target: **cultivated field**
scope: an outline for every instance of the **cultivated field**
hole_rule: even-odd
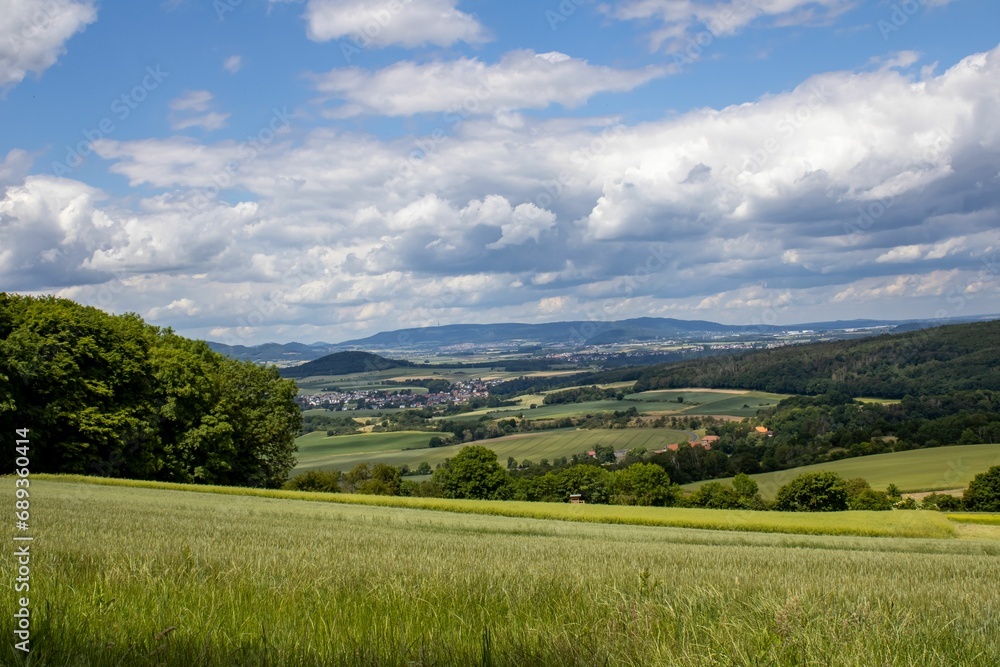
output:
[[[983,540],[878,538],[764,534],[596,524],[110,486],[37,479],[32,484],[33,553],[31,590],[33,665],[145,666],[238,665],[669,665],[996,666],[1000,658],[1000,542]],[[15,595],[0,596],[0,629],[11,638]],[[0,651],[3,664],[20,664],[7,640]],[[5,573],[14,567],[11,548],[0,555]],[[14,484],[8,477],[2,487],[12,497]]]
[[[508,457],[514,457],[518,462],[529,459],[536,463],[543,459],[551,460],[591,450],[598,444],[610,445],[617,450],[643,447],[652,451],[674,442],[685,442],[689,439],[684,432],[670,429],[639,429],[593,430],[562,429],[512,435],[506,437],[440,447],[400,451],[402,446],[418,446],[411,443],[420,441],[417,435],[425,436],[425,442],[438,433],[406,433],[396,442],[385,438],[401,434],[387,433],[328,437],[322,434],[308,434],[299,438],[298,442],[306,441],[306,449],[301,449],[295,473],[310,469],[332,469],[349,470],[360,463],[385,463],[398,466],[406,464],[413,468],[425,461],[433,466],[455,456],[461,448],[469,444],[482,445],[496,452],[501,463],[505,463]],[[389,444],[400,444],[390,452]]]
[[[963,488],[977,475],[996,465],[1000,465],[1000,444],[985,444],[943,447],[908,451],[853,458],[770,473],[751,475],[757,482],[761,493],[765,498],[773,498],[779,488],[799,474],[805,472],[830,471],[835,472],[848,479],[858,477],[866,479],[874,489],[884,490],[890,483],[894,483],[904,492],[943,490]],[[711,479],[683,486],[688,490],[694,490]],[[714,481],[731,482],[731,478]]]
[[[657,406],[645,410],[668,411],[686,415],[718,415],[738,417],[753,417],[761,407],[775,405],[789,395],[762,392],[694,389],[681,389],[679,390],[654,390],[628,395],[625,400],[637,400]],[[684,398],[683,403],[676,403],[679,397]]]
[[[332,456],[361,454],[374,452],[397,451],[418,448],[425,448],[432,437],[437,434],[426,432],[407,431],[337,436],[326,436],[324,431],[307,434],[296,439],[298,447],[298,466],[309,467],[317,461],[323,461]]]

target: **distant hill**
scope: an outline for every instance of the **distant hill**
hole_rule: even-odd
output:
[[[394,368],[411,367],[417,365],[407,361],[390,359],[371,353],[356,351],[344,351],[327,355],[320,358],[297,366],[281,369],[280,374],[285,377],[292,378],[327,375],[337,375],[384,370]]]
[[[575,321],[534,324],[519,323],[461,324],[404,329],[379,333],[368,337],[336,343],[270,343],[254,346],[230,345],[208,342],[213,350],[237,359],[283,364],[314,360],[337,351],[354,350],[432,353],[443,348],[450,348],[449,353],[454,355],[456,346],[469,345],[480,351],[495,346],[518,346],[521,352],[553,346],[572,349],[595,345],[609,345],[668,340],[695,342],[756,339],[813,332],[813,338],[859,338],[885,332],[912,330],[952,323],[987,320],[988,316],[942,320],[862,320],[832,321],[783,325],[727,325],[709,321],[651,317],[612,321]]]
[[[208,341],[209,347],[214,351],[235,359],[253,361],[259,363],[267,362],[272,363],[309,361],[339,350],[337,347],[327,343],[305,344],[295,342],[282,344],[276,343],[267,343],[253,346],[231,345],[216,342]]]
[[[887,334],[861,339],[807,344],[659,365],[645,369],[637,380],[636,391],[666,388],[695,387],[753,389],[779,393],[812,394],[840,391],[856,397],[863,396],[899,398],[905,395],[943,394],[959,390],[1000,389],[1000,321],[993,321],[943,326],[898,334]]]
[[[689,336],[696,333],[778,333],[788,328],[773,326],[737,326],[697,320],[690,321],[667,318],[638,318],[611,322],[589,321],[574,321],[537,324],[515,323],[479,324],[460,324],[406,329],[379,333],[366,338],[346,341],[340,345],[370,348],[395,348],[418,345],[489,344],[521,340],[544,344],[592,344],[592,340],[607,343]]]

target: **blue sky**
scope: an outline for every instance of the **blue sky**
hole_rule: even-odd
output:
[[[736,323],[785,323],[856,317],[945,317],[1000,312],[1000,5],[988,0],[861,2],[853,0],[625,0],[614,3],[427,0],[170,0],[154,3],[7,0],[0,36],[0,289],[36,294],[53,293],[117,312],[130,311],[189,335],[228,342],[343,340],[383,330],[440,323],[612,319],[651,315]]]

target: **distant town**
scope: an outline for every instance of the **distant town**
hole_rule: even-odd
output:
[[[463,404],[477,398],[486,398],[489,394],[489,389],[502,381],[498,379],[487,380],[477,379],[454,382],[450,391],[442,392],[414,393],[412,388],[406,387],[391,390],[380,389],[340,391],[332,390],[309,395],[300,395],[297,400],[302,409],[326,409],[334,411],[361,410],[376,410],[396,408],[418,408],[449,404]]]

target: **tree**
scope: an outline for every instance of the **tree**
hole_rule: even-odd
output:
[[[402,481],[400,469],[383,463],[376,463],[371,469],[369,478],[358,485],[357,492],[370,495],[385,495],[390,496],[399,495]]]
[[[923,498],[921,505],[922,509],[938,510],[944,512],[955,512],[964,510],[965,508],[962,498],[957,497],[945,494],[931,493]]]
[[[614,463],[616,460],[615,451],[612,446],[600,444],[595,446],[594,451],[596,460],[601,463]]]
[[[417,466],[416,474],[421,475],[428,475],[432,473],[432,469],[429,463],[424,461]]]
[[[580,494],[584,502],[605,504],[610,501],[611,489],[611,473],[602,467],[591,464],[581,464],[564,469],[555,475],[559,485],[563,502],[567,502],[571,494]]]
[[[842,511],[848,509],[846,483],[840,475],[830,472],[817,472],[815,473],[803,473],[779,489],[775,502],[775,509],[782,511]]]
[[[758,484],[754,480],[744,473],[739,473],[734,478],[732,484],[734,490],[740,498],[749,500],[754,498],[758,493]]]
[[[290,479],[283,485],[282,489],[316,492],[321,492],[336,493],[340,491],[340,481],[342,474],[340,470],[333,470],[329,471],[308,471]]]
[[[995,466],[976,476],[965,490],[963,498],[966,509],[975,512],[1000,512],[1000,466]]]
[[[725,485],[720,482],[707,482],[697,489],[687,501],[690,506],[703,507],[713,509],[738,509],[744,507],[744,500],[732,486]]]
[[[301,413],[294,401],[297,389],[292,381],[280,379],[276,369],[233,360],[212,351],[205,342],[185,339],[166,329],[149,326],[136,314],[113,315],[63,299],[0,294],[0,375],[7,379],[0,390],[0,428],[7,429],[16,412],[18,422],[31,423],[34,442],[32,461],[34,472],[75,473],[115,477],[267,487],[280,487],[295,463],[295,438],[301,427]]]
[[[850,510],[885,511],[893,509],[893,503],[884,492],[879,492],[870,488],[862,490],[849,499],[848,506]]]
[[[446,460],[443,465],[434,472],[433,480],[442,490],[444,498],[495,499],[508,499],[512,492],[509,474],[499,464],[495,452],[483,446],[468,446],[462,448],[454,458]]]
[[[675,491],[666,472],[658,465],[646,463],[637,463],[614,473],[614,482],[613,487],[616,494],[616,502],[629,505],[664,506],[673,504],[675,497]]]

